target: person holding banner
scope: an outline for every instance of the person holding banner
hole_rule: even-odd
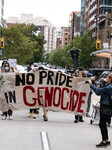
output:
[[[39,114],[39,111],[36,109],[31,109],[29,110],[30,112],[29,117],[33,117],[33,119],[36,119],[37,115],[36,116],[37,110]],[[32,72],[32,70],[31,66],[28,66],[27,68],[27,72]],[[36,72],[34,70],[33,68],[33,72]]]
[[[5,72],[4,66],[5,68],[5,63],[7,63],[7,60],[3,60],[1,68],[1,72]]]
[[[44,107],[43,108],[43,113],[44,111],[43,119],[44,121],[48,121],[47,112],[48,112],[48,108]],[[44,91],[42,88],[41,93],[43,97],[43,102],[45,99],[45,95],[44,93],[43,95]],[[44,70],[44,67],[43,66],[39,66],[38,69],[38,70],[42,71],[40,70]]]
[[[98,88],[94,85],[93,85],[91,80],[88,81],[90,85],[90,87],[96,94],[101,96],[100,103],[100,118],[99,125],[101,133],[102,139],[102,141],[98,144],[96,146],[97,148],[104,147],[108,147],[106,146],[110,145],[110,143],[108,135],[107,124],[105,124],[109,122],[107,121],[111,118],[112,114],[112,74],[108,74],[106,78],[105,80],[104,78],[105,84],[107,86],[101,87],[103,88]]]
[[[74,123],[83,122],[84,122],[83,117],[79,115],[75,115],[75,118]],[[86,77],[86,73],[84,71],[80,71],[79,69],[78,73],[79,71],[78,76],[78,77],[82,77],[80,78],[85,77]]]
[[[9,120],[10,120],[14,119],[12,117],[12,113],[13,113],[10,107],[10,105],[8,111],[3,112],[2,118],[4,121],[7,117],[8,114],[9,116]],[[4,65],[3,63],[3,68],[2,72],[5,73],[11,72],[10,71],[10,67],[9,63],[5,61]]]

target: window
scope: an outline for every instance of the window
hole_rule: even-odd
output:
[[[106,58],[106,65],[109,65],[108,58]]]
[[[107,39],[109,39],[109,31],[107,31]]]
[[[108,25],[110,25],[110,19],[108,19]]]

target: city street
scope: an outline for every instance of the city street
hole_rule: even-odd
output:
[[[0,150],[30,150],[94,150],[98,149],[94,146],[97,144],[101,141],[100,131],[98,125],[98,120],[94,120],[96,121],[91,125],[89,120],[92,118],[84,117],[84,123],[81,122],[76,124],[74,122],[74,115],[72,114],[61,112],[55,112],[50,110],[48,113],[48,122],[44,122],[43,119],[43,113],[42,109],[40,109],[40,113],[37,115],[37,119],[29,118],[28,119],[29,110],[27,109],[23,109],[25,110],[20,110],[14,111],[13,116],[13,120],[4,120],[0,119]],[[109,135],[111,141],[112,139],[112,125],[108,128],[109,130]],[[109,150],[112,150],[112,145],[106,148]],[[48,139],[46,141],[45,137],[45,134],[48,135]],[[47,141],[49,142],[49,146],[48,148]],[[44,142],[44,144],[41,143]],[[45,147],[42,146],[44,145]]]

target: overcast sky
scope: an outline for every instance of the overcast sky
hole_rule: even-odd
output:
[[[68,26],[69,20],[69,15],[70,15],[72,11],[80,11],[81,7],[81,0],[3,0],[5,1],[4,8],[4,19],[8,19],[10,17],[20,17],[21,14],[33,14],[34,17],[44,17],[54,25],[57,27],[62,26]]]

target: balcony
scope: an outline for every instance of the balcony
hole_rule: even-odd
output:
[[[108,5],[102,4],[101,3],[100,8],[104,7],[109,8],[111,7],[112,9],[112,5]]]
[[[94,20],[94,17],[96,16],[92,16],[89,20],[89,23]]]
[[[92,0],[90,3],[90,7],[95,1],[97,0]]]
[[[89,30],[91,30],[95,28],[96,28],[96,23],[95,23],[89,27]]]
[[[96,10],[97,9],[97,5],[96,5],[90,10],[90,14]]]
[[[97,36],[95,31],[93,34],[92,32],[92,37],[96,37]]]

